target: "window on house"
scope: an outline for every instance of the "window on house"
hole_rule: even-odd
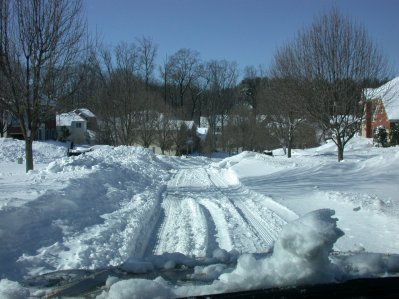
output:
[[[82,126],[82,124],[80,123],[76,123],[76,128],[81,128]]]

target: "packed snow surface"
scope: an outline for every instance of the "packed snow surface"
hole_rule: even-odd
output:
[[[274,157],[248,152],[224,159],[211,159],[203,157],[173,157],[157,156],[144,148],[97,146],[91,151],[76,157],[65,157],[66,146],[60,143],[34,143],[35,170],[25,174],[25,166],[17,163],[19,157],[24,157],[24,142],[0,138],[0,298],[24,298],[28,294],[40,294],[22,284],[25,278],[60,270],[77,269],[97,269],[117,266],[134,273],[152,272],[156,269],[173,269],[177,264],[195,268],[190,279],[206,282],[205,285],[175,286],[162,278],[120,280],[111,276],[97,298],[127,298],[188,296],[266,287],[337,281],[353,277],[398,274],[399,260],[396,255],[399,251],[399,201],[397,189],[399,181],[399,148],[374,148],[369,140],[357,136],[346,146],[345,161],[337,163],[335,144],[327,143],[317,148],[305,150],[295,150],[291,159],[284,157],[279,150],[274,152]],[[331,255],[331,251],[348,253]]]

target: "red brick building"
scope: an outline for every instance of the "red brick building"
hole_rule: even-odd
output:
[[[35,137],[34,135],[34,140],[48,140],[52,139],[55,140],[56,138],[56,121],[55,117],[50,119],[49,119],[41,123],[38,131],[36,135]],[[24,139],[20,125],[18,120],[14,117],[12,117],[10,125],[7,128],[6,136],[9,137],[22,140]]]
[[[364,95],[366,102],[364,120],[362,128],[362,135],[368,138],[372,138],[375,128],[382,126],[389,131],[394,126],[399,126],[399,77],[397,77],[378,88],[372,89],[367,89],[364,91]]]

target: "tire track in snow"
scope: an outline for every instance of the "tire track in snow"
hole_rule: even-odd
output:
[[[235,206],[239,209],[244,217],[253,224],[256,229],[264,236],[265,241],[271,241],[272,244],[277,238],[283,226],[288,222],[297,218],[296,214],[275,202],[267,197],[252,191],[240,185],[235,187],[223,189],[223,193],[227,195]]]
[[[236,202],[235,205],[238,209],[243,218],[247,220],[251,225],[254,229],[258,235],[267,244],[271,246],[276,238],[270,229],[266,229],[269,225],[269,223],[261,219],[258,214],[256,214],[251,211],[241,202]]]
[[[159,255],[165,252],[180,252],[187,255],[204,256],[210,256],[214,249],[218,247],[229,251],[235,249],[241,252],[267,252],[273,244],[282,228],[290,218],[296,218],[291,212],[263,195],[250,190],[241,185],[236,177],[224,169],[219,169],[214,167],[194,165],[190,167],[186,164],[180,165],[167,185],[162,204],[163,216],[159,221],[156,239],[148,249],[146,253]]]
[[[244,188],[241,184],[233,186],[229,185],[230,181],[236,182],[237,180],[228,172],[223,173],[211,167],[208,171],[210,180],[219,188],[220,192],[228,198],[240,214],[247,222],[258,237],[263,241],[266,246],[271,247],[276,239],[283,226],[288,222],[270,208],[264,206],[264,202],[266,197]],[[289,218],[294,218],[297,216],[292,213]]]
[[[223,194],[219,193],[216,198],[210,198],[202,199],[200,203],[208,208],[215,222],[217,233],[217,240],[221,248],[228,251],[234,249],[235,249],[241,252],[259,252],[263,251],[263,244],[246,220],[241,215],[231,202]]]
[[[207,248],[208,237],[207,235],[208,229],[207,222],[201,207],[195,200],[189,197],[180,198],[182,197],[177,194],[168,194],[164,200],[162,205],[165,212],[165,218],[158,234],[158,240],[152,252],[154,254],[159,255],[165,252],[180,252],[189,255],[204,256]]]
[[[213,218],[210,212],[204,205],[200,204],[201,209],[202,208],[207,224],[208,231],[207,232],[207,241],[206,256],[212,256],[214,250],[220,247],[219,244],[216,239],[217,232],[216,230],[216,226]]]
[[[218,204],[209,199],[204,198],[200,200],[201,204],[208,210],[209,214],[212,218],[212,220],[215,226],[215,233],[213,236],[218,247],[230,251],[233,247],[233,242],[230,234],[228,230],[228,223],[225,218],[223,213],[219,207]]]

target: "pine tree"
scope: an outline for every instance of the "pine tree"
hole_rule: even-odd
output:
[[[399,145],[399,125],[396,125],[392,127],[389,134],[390,145],[393,146],[395,146]]]
[[[388,146],[388,134],[384,126],[379,126],[374,130],[373,143],[378,147],[384,147]]]

